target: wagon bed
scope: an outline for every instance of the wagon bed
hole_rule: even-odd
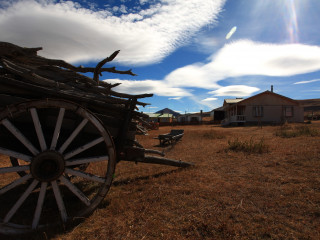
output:
[[[190,163],[164,158],[159,151],[144,148],[136,141],[135,136],[138,122],[147,116],[137,111],[138,106],[148,105],[139,100],[153,95],[151,94],[132,95],[115,92],[113,88],[119,84],[113,85],[99,80],[99,75],[103,72],[134,75],[131,70],[121,71],[113,67],[104,69],[104,64],[112,61],[120,51],[115,52],[101,62],[94,68],[76,67],[61,60],[48,59],[38,56],[37,52],[42,48],[25,48],[9,43],[0,42],[0,153],[4,156],[0,162],[0,173],[2,181],[0,183],[0,233],[11,234],[22,233],[39,229],[58,224],[64,225],[68,222],[87,216],[96,208],[106,195],[111,185],[115,171],[116,163],[120,161],[129,161],[170,165],[183,167],[192,165]],[[93,72],[93,78],[88,77],[82,73]]]

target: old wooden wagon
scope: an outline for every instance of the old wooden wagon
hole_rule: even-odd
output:
[[[46,59],[37,55],[37,51],[42,48],[24,48],[8,43],[0,42],[0,154],[0,207],[0,233],[11,234],[22,233],[60,224],[64,225],[70,221],[78,218],[82,218],[93,212],[108,192],[114,177],[116,163],[120,161],[128,161],[163,164],[183,167],[191,164],[154,155],[162,154],[155,150],[144,149],[135,139],[135,134],[137,123],[144,115],[136,110],[137,106],[146,106],[139,99],[152,96],[152,94],[134,95],[123,94],[111,90],[115,86],[99,80],[99,73],[106,72],[135,75],[130,71],[120,71],[114,68],[103,68],[104,64],[113,60],[119,51],[115,52],[110,56],[102,61],[94,68],[76,67],[61,60]],[[82,73],[93,73],[92,79]]]

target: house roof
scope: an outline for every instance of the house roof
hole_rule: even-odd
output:
[[[320,111],[320,99],[307,99],[303,100],[297,100],[304,109],[306,111]]]
[[[165,108],[156,112],[157,113],[162,114],[160,113],[165,114],[171,114],[176,117],[180,115],[181,115],[181,114],[168,108]]]
[[[200,116],[205,117],[210,116],[210,112],[202,112],[202,115],[201,112],[197,112],[195,113],[188,113],[180,115],[179,117],[194,116]]]
[[[320,106],[320,99],[306,99],[302,100],[295,100],[298,101],[302,106],[307,107],[316,106]]]
[[[145,113],[150,117],[157,117],[161,114],[154,113]]]
[[[168,114],[154,113],[146,113],[151,119],[152,117],[155,118],[170,118],[174,115],[172,114]]]
[[[223,111],[223,106],[220,107],[212,110],[211,112],[214,111]]]
[[[281,98],[292,102],[292,103],[299,104],[299,102],[290,98],[284,96],[270,91],[268,90],[266,91],[265,91],[256,95],[255,95],[243,100],[242,102],[241,100],[241,103],[245,103],[245,102],[253,99],[259,96],[266,94],[273,95]]]
[[[301,104],[303,105],[302,100],[295,100],[284,96],[267,90],[267,91],[262,92],[258,94],[245,99],[241,98],[231,99],[225,99],[224,102],[223,106],[219,108],[212,110],[213,111],[220,111],[224,109],[226,104],[234,104],[238,103],[242,104],[257,97],[262,95],[267,94],[279,97],[286,100],[298,105]],[[320,100],[320,99],[311,99],[316,102],[318,101],[316,100]]]
[[[226,102],[224,103],[231,104],[237,103],[245,99],[241,98],[237,98],[235,99],[227,99],[223,100]]]

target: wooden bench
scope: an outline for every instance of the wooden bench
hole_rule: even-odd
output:
[[[160,146],[165,146],[167,144],[173,144],[173,143],[178,141],[182,138],[184,134],[184,130],[182,129],[174,129],[170,131],[170,133],[165,134],[161,134],[155,139],[159,139],[160,143]]]

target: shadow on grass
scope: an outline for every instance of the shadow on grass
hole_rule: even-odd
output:
[[[72,231],[78,226],[87,218],[82,217],[80,218],[76,218],[68,222],[64,225],[60,224],[53,225],[48,227],[48,228],[33,232],[30,232],[19,235],[6,235],[0,234],[0,239],[13,240],[45,240],[53,238],[59,235],[67,233]],[[178,168],[169,171],[161,172],[156,174],[127,179],[119,181],[114,181],[111,187],[114,187],[132,184],[142,180],[148,180],[154,178],[158,178],[175,173],[180,172],[185,170],[185,168]],[[99,209],[105,208],[109,206],[112,200],[104,199],[98,206]]]
[[[179,141],[174,142],[170,144],[160,145],[160,144],[152,146],[155,147],[165,149],[162,151],[167,152],[168,152],[172,150],[175,146],[177,144],[183,140],[179,140]]]
[[[139,181],[144,180],[148,180],[153,178],[157,178],[168,175],[174,173],[180,172],[185,170],[187,168],[177,168],[172,170],[159,173],[151,175],[138,177],[134,178],[129,178],[124,180],[118,181],[114,181],[112,185],[115,186],[119,186],[132,184]],[[191,167],[186,167],[189,168],[194,166],[189,166]]]

